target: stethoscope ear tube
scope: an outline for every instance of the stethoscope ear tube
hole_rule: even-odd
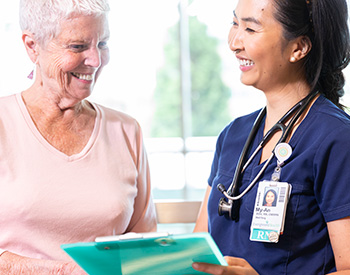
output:
[[[246,156],[250,146],[251,146],[252,141],[256,134],[258,129],[259,128],[254,125],[260,125],[261,122],[266,114],[266,107],[264,107],[260,112],[253,125],[252,130],[248,136],[248,137],[242,151],[237,164],[236,167],[233,180],[227,192],[229,196],[234,195],[232,196],[237,196],[238,188],[236,187],[239,180],[244,163],[245,159],[245,155]]]
[[[256,134],[258,127],[253,126],[252,130],[249,134],[243,149],[239,158],[237,166],[235,171],[233,180],[227,192],[225,188],[221,183],[217,187],[221,193],[222,193],[228,198],[232,196],[235,197],[238,195],[238,189],[236,186],[239,181],[239,178],[243,169],[244,162],[245,156],[246,156],[252,141]],[[239,217],[238,215],[239,211],[239,206],[240,202],[230,199],[229,198],[227,203],[223,197],[219,203],[219,207],[218,211],[220,216],[227,213],[229,217],[233,220],[238,221]],[[253,125],[259,125],[263,119],[266,113],[266,107],[260,111],[258,116]]]

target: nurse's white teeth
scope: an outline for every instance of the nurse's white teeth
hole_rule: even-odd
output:
[[[250,60],[242,59],[240,59],[238,60],[240,65],[243,66],[250,66],[254,65],[254,62]]]
[[[89,81],[93,80],[93,74],[84,74],[76,73],[72,73],[74,76],[82,80],[87,80]]]

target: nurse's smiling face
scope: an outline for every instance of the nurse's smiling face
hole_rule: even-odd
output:
[[[97,16],[85,16],[81,15],[61,22],[61,29],[59,34],[45,45],[39,46],[39,52],[37,61],[38,67],[38,73],[40,76],[43,87],[60,97],[67,97],[79,101],[90,95],[97,79],[102,69],[109,62],[109,52],[107,42],[109,35],[109,30],[106,15]]]
[[[273,192],[271,191],[270,191],[266,194],[266,198],[265,199],[268,206],[272,206],[273,201],[274,203],[275,197],[275,196]]]
[[[288,70],[290,55],[290,43],[283,38],[283,29],[280,23],[274,17],[275,9],[273,5],[273,0],[240,0],[234,12],[233,25],[230,31],[228,40],[230,48],[236,54],[241,72],[241,80],[243,84],[250,85],[264,91],[281,87],[288,82]]]

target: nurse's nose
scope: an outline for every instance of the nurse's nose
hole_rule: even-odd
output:
[[[244,47],[243,44],[243,34],[241,30],[236,26],[232,26],[229,33],[228,42],[230,49],[234,52],[238,52],[242,51]]]

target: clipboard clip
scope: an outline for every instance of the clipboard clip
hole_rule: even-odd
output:
[[[172,234],[170,234],[167,232],[155,232],[139,233],[131,232],[126,234],[118,235],[107,236],[97,237],[95,240],[96,243],[107,242],[115,241],[130,240],[145,239],[154,238],[158,238],[167,237]]]
[[[106,250],[104,251],[119,249],[131,240],[133,242],[128,244],[129,247],[133,243],[137,243],[138,240],[148,240],[158,246],[171,246],[174,242],[173,238],[169,238],[170,234],[166,232],[151,232],[147,233],[129,233],[121,235],[108,236],[98,237],[95,240],[97,250]]]

